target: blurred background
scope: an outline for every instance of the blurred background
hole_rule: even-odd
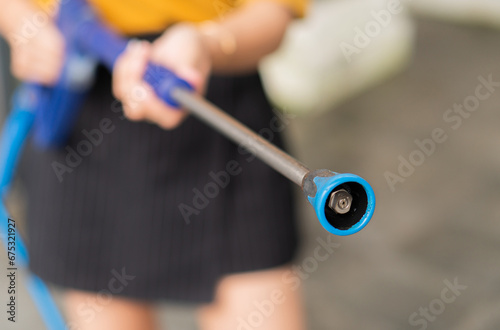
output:
[[[292,153],[313,168],[325,168],[358,174],[372,184],[377,197],[377,209],[373,220],[362,232],[350,237],[331,237],[321,228],[312,209],[297,190],[297,202],[303,245],[294,265],[305,271],[301,283],[305,295],[309,329],[416,329],[495,330],[500,328],[500,87],[500,5],[497,0],[419,0],[405,2],[405,9],[394,6],[399,1],[371,0],[324,0],[314,2],[310,16],[290,29],[281,49],[263,62],[262,73],[269,95],[275,104],[295,115],[285,132]],[[157,309],[167,329],[196,329],[191,307],[164,304]],[[8,73],[8,49],[0,44],[0,117],[5,117],[14,83]],[[25,290],[21,288],[17,329],[42,329],[40,317]],[[312,268],[308,262],[320,242],[329,240],[340,244],[329,258]],[[15,192],[10,202],[13,217],[22,219],[22,193]],[[416,156],[422,141],[427,141],[428,152],[422,160]],[[490,95],[484,100],[477,100],[476,91],[481,84]],[[436,130],[442,133],[442,139],[429,142]],[[7,287],[7,279],[0,276],[0,291]],[[1,252],[0,264],[6,264],[6,254]],[[6,319],[1,317],[0,328],[4,328]],[[403,168],[406,161],[413,170]]]

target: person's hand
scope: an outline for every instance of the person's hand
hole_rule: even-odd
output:
[[[197,28],[189,24],[177,24],[168,30],[157,40],[152,44],[142,41],[132,41],[126,51],[120,56],[115,65],[113,73],[113,94],[122,101],[125,116],[131,120],[136,121],[143,120],[153,122],[165,129],[172,129],[178,126],[188,114],[184,110],[171,108],[158,98],[152,89],[143,79],[147,64],[150,61],[173,71],[176,75],[190,83],[201,94],[204,90],[211,65],[210,54]]]
[[[9,41],[11,52],[11,70],[13,75],[17,78],[21,80],[38,83],[45,85],[52,85],[56,83],[60,75],[64,60],[64,53],[65,45],[63,36],[53,22],[51,21],[34,32],[33,35],[23,37],[22,33],[18,34],[18,38]]]

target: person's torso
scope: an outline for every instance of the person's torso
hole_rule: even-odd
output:
[[[110,24],[121,32],[127,34],[142,34],[158,32],[171,24],[182,21],[199,22],[212,19],[223,15],[232,9],[242,4],[246,0],[177,0],[173,1],[157,0],[88,0],[96,9],[101,16]]]
[[[253,0],[86,0],[93,6],[97,12],[111,27],[124,34],[129,35],[140,35],[158,33],[162,32],[165,28],[172,24],[183,21],[194,22],[201,22],[207,20],[213,20],[221,17],[235,8]],[[308,0],[272,0],[287,5],[294,11],[297,16],[303,16],[307,6]],[[33,0],[45,8],[54,8],[64,0]]]

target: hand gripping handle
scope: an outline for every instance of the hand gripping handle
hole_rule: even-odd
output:
[[[192,91],[195,89],[187,82],[176,75],[170,70],[162,66],[153,63],[149,63],[147,67],[146,71],[144,75],[144,79],[153,89],[159,98],[165,102],[172,107],[176,108],[180,107],[179,103],[172,97],[172,92],[176,89],[180,88]]]

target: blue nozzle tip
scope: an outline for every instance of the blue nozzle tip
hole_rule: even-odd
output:
[[[358,232],[366,226],[371,219],[373,215],[375,207],[375,195],[373,190],[366,180],[356,175],[350,174],[339,174],[329,171],[315,171],[310,179],[314,182],[315,192],[313,196],[309,195],[308,200],[313,206],[320,222],[325,229],[329,232],[336,235],[343,236],[351,235]],[[345,214],[338,214],[328,206],[331,193],[340,189],[344,189],[352,195],[352,204],[350,210]]]

